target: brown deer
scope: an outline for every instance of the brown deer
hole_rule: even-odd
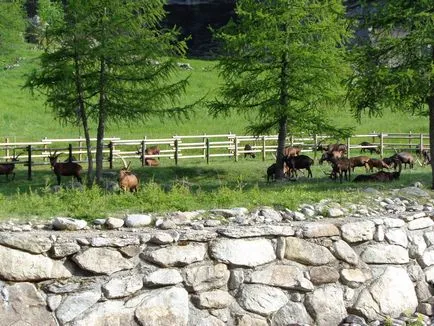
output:
[[[0,175],[4,175],[6,176],[6,180],[9,181],[9,174],[12,174],[12,179],[13,181],[15,177],[15,173],[14,171],[15,167],[15,163],[18,162],[18,158],[21,154],[21,153],[16,156],[13,156],[10,163],[1,163],[0,166]]]
[[[61,183],[61,176],[72,176],[76,178],[79,183],[82,183],[81,173],[82,171],[82,167],[80,164],[73,162],[69,160],[65,162],[57,162],[58,157],[62,153],[56,154],[57,152],[56,150],[54,153],[49,155],[48,158],[49,158],[52,169],[57,178],[58,185],[62,184]]]
[[[124,163],[124,167],[119,171],[119,176],[118,180],[120,189],[124,191],[137,192],[139,183],[137,176],[130,171],[130,168],[131,162],[127,165],[125,161],[122,157],[120,157]]]
[[[145,155],[142,155],[142,151],[139,147],[136,152],[140,157],[141,162],[142,161],[144,157],[144,165],[151,166],[159,166],[160,162],[159,161],[159,156],[157,161],[154,157],[148,157],[146,156],[153,155],[159,155],[160,153],[160,149],[158,145],[154,146],[152,146],[145,149]]]

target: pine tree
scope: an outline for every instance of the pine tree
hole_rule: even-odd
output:
[[[252,121],[248,131],[255,135],[278,130],[278,148],[276,162],[280,168],[276,178],[283,178],[283,152],[287,132],[341,132],[324,118],[324,110],[329,106],[342,100],[343,94],[341,83],[347,71],[344,59],[345,49],[344,45],[347,35],[347,25],[344,8],[341,1],[335,0],[326,1],[306,0],[239,0],[236,7],[237,18],[215,34],[222,43],[224,51],[218,65],[225,82],[220,91],[220,97],[209,103],[212,114],[227,114],[232,110],[244,113]]]
[[[33,73],[28,82],[29,87],[43,91],[47,96],[47,102],[54,110],[56,116],[69,123],[79,122],[83,126],[88,149],[89,184],[92,184],[92,154],[90,150],[90,130],[88,120],[93,118],[97,123],[97,135],[95,176],[97,184],[101,181],[103,165],[103,142],[107,121],[136,124],[153,115],[178,117],[188,114],[188,107],[176,106],[188,83],[186,79],[171,82],[171,77],[177,69],[176,59],[185,54],[185,43],[177,40],[178,34],[176,29],[168,30],[161,29],[160,24],[165,14],[163,7],[165,0],[69,0],[64,8],[63,24],[56,23],[52,28],[47,29],[48,48],[41,58],[41,69]]]
[[[360,37],[356,39],[351,50],[351,55],[354,68],[354,72],[348,83],[348,98],[354,109],[354,113],[359,120],[363,112],[368,111],[369,115],[381,115],[384,109],[400,110],[412,113],[425,115],[429,117],[430,144],[434,144],[434,1],[417,1],[395,0],[378,2],[364,3],[362,14],[355,17],[355,28],[366,33],[360,33]],[[434,162],[431,162],[433,170],[432,186],[434,189]],[[434,153],[434,147],[430,146],[432,158]]]

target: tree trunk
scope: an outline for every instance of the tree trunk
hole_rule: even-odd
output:
[[[429,131],[430,151],[431,158],[432,178],[432,183],[431,188],[434,189],[434,159],[433,161],[434,155],[434,95],[432,95],[428,98],[429,116]]]
[[[105,77],[106,69],[106,62],[104,56],[100,60],[100,82],[99,99],[98,108],[99,106],[98,115],[97,140],[96,149],[96,183],[100,185],[102,181],[103,163],[103,157],[104,137],[106,114],[106,104],[105,91],[106,75]]]
[[[431,87],[430,94],[428,98],[429,118],[429,129],[430,151],[431,163],[432,173],[431,171],[432,177],[432,183],[431,188],[434,189],[434,160],[433,162],[434,154],[434,81],[432,77],[431,78],[430,83]],[[434,62],[434,44],[431,44],[431,62]]]
[[[285,145],[287,130],[287,121],[286,117],[281,119],[280,119],[279,123],[278,142],[276,157],[276,166],[278,167],[275,172],[275,178],[278,179],[283,179],[284,177],[284,170],[283,172],[284,160],[283,153]]]
[[[76,51],[74,56],[75,74],[75,83],[76,89],[78,96],[77,98],[79,114],[82,125],[84,132],[85,139],[88,164],[87,181],[87,187],[90,188],[92,187],[94,181],[93,170],[93,155],[91,149],[91,143],[88,123],[88,119],[85,106],[83,90],[83,86],[81,78],[80,61],[80,57]]]
[[[280,83],[281,81],[279,102],[281,109],[282,115],[279,120],[278,143],[277,151],[276,156],[276,164],[277,168],[275,172],[275,179],[284,179],[284,173],[283,169],[284,165],[284,159],[283,155],[285,144],[287,132],[287,118],[286,111],[289,104],[288,87],[289,82],[288,55],[287,53],[284,53],[282,57]]]

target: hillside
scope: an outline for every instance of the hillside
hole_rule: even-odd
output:
[[[0,138],[8,137],[12,140],[39,140],[44,137],[55,138],[79,137],[82,133],[80,126],[63,125],[60,121],[55,120],[50,108],[44,105],[44,97],[40,94],[32,95],[28,89],[23,89],[27,74],[38,65],[38,51],[32,48],[23,48],[19,54],[10,58],[3,58],[0,62],[1,67],[0,74],[0,117],[1,121]],[[144,121],[138,121],[129,125],[123,122],[112,121],[108,126],[106,135],[124,138],[141,138],[145,136],[149,138],[169,137],[175,135],[217,134],[226,133],[246,134],[245,128],[252,117],[246,117],[235,114],[228,117],[220,117],[214,118],[208,114],[204,103],[196,111],[191,113],[189,120],[177,122],[157,117]],[[348,108],[336,107],[333,111],[325,114],[335,121],[338,126],[354,126],[354,133],[387,132],[428,132],[428,119],[424,117],[413,116],[409,114],[385,112],[384,116],[371,118],[365,115],[360,124],[356,122]],[[182,103],[191,103],[203,97],[210,99],[216,96],[216,91],[221,81],[216,70],[214,61],[188,59],[182,61],[190,64],[193,69],[189,70],[179,69],[179,77],[190,76],[190,84]],[[18,60],[17,66],[9,69],[2,68],[13,63]]]

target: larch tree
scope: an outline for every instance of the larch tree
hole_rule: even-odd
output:
[[[62,21],[47,28],[47,47],[41,58],[41,66],[29,77],[27,86],[41,91],[47,95],[47,104],[52,107],[57,117],[66,122],[79,123],[83,126],[87,146],[88,166],[88,185],[93,184],[93,169],[90,137],[91,131],[89,120],[96,121],[96,136],[95,175],[97,184],[102,181],[104,137],[107,122],[138,124],[152,116],[168,116],[176,118],[188,115],[191,106],[179,106],[178,102],[188,84],[188,79],[172,79],[178,68],[176,61],[185,54],[185,42],[178,40],[178,31],[174,29],[163,29],[160,24],[165,15],[163,0],[69,0],[63,8],[64,13]]]
[[[434,100],[434,2],[427,0],[419,1],[395,0],[394,1],[362,2],[361,14],[354,17],[356,29],[366,32],[355,39],[350,52],[354,71],[348,82],[348,99],[352,106],[356,117],[360,120],[363,112],[367,111],[369,115],[381,115],[385,109],[400,110],[429,117],[429,133],[431,158],[434,154]],[[434,190],[434,161],[430,161],[433,169],[432,186]]]
[[[325,118],[324,110],[342,101],[344,95],[342,81],[348,71],[345,61],[345,49],[344,45],[347,35],[348,26],[342,1],[334,0],[321,1],[317,0],[238,0],[236,8],[236,18],[215,33],[223,48],[218,66],[224,83],[217,98],[209,103],[210,111],[214,114],[228,114],[234,110],[246,115],[250,121],[249,132],[255,135],[278,131],[276,163],[279,168],[276,174],[277,178],[283,178],[283,151],[288,132],[326,132],[348,134],[348,130],[339,129],[333,123]]]

